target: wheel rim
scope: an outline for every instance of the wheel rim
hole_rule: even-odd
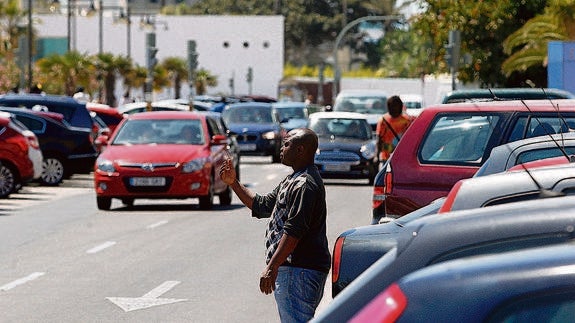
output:
[[[64,173],[64,168],[62,163],[58,159],[54,158],[46,158],[43,162],[43,169],[41,177],[44,182],[50,184],[54,184],[58,183],[62,180]]]
[[[0,196],[5,196],[11,193],[15,185],[15,180],[14,175],[10,169],[8,167],[4,166],[0,166]]]

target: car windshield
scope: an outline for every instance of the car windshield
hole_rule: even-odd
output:
[[[341,137],[365,140],[371,139],[371,129],[366,120],[360,119],[330,118],[316,118],[310,121],[309,128],[313,130],[320,137]]]
[[[185,144],[200,145],[205,143],[205,139],[200,120],[189,119],[159,120],[147,119],[149,120],[130,120],[126,122],[118,132],[112,144],[117,145],[154,144]]]
[[[224,110],[223,115],[224,121],[228,124],[248,123],[257,124],[266,124],[273,123],[272,111],[268,108],[256,107],[234,107]]]

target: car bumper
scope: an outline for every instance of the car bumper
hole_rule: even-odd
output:
[[[192,173],[161,172],[145,173],[138,172],[126,173],[106,173],[96,169],[94,176],[94,182],[97,196],[101,197],[120,198],[130,197],[131,198],[175,198],[179,199],[199,197],[208,195],[210,187],[210,179],[211,175],[209,169],[206,168]],[[138,183],[134,181],[139,178],[145,178],[149,181],[154,181],[154,183]]]

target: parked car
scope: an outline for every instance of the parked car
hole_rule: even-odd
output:
[[[123,114],[119,112],[117,108],[111,107],[103,104],[99,104],[88,102],[87,105],[87,109],[92,112],[96,113],[99,118],[101,118],[111,131],[109,132],[113,132],[119,123],[123,120],[124,116]]]
[[[272,162],[276,163],[280,162],[280,149],[282,144],[282,140],[286,132],[282,127],[277,117],[273,112],[272,103],[252,102],[245,102],[227,105],[222,114],[224,121],[233,134],[237,135],[237,140],[242,155],[272,156]]]
[[[438,199],[430,204],[397,219],[385,218],[390,223],[354,228],[353,232],[340,234],[333,249],[334,261],[332,272],[332,292],[334,297],[389,250],[387,241],[393,241],[396,233],[401,231],[403,226],[409,222],[431,214],[487,207],[508,203],[566,195],[571,195],[575,193],[575,167],[571,163],[553,166],[534,168],[519,171],[499,173],[487,176],[469,178],[458,181],[450,191],[446,197]]]
[[[215,122],[209,115],[193,112],[159,111],[137,113],[130,116],[123,121],[109,140],[104,150],[98,158],[95,165],[94,180],[98,209],[110,210],[112,199],[120,199],[126,206],[132,206],[135,199],[175,199],[198,198],[200,209],[212,209],[214,195],[218,195],[221,205],[230,205],[232,197],[232,191],[220,178],[217,173],[217,165],[230,155],[227,150],[228,137],[214,126]]]
[[[0,198],[5,198],[16,191],[23,185],[31,181],[41,173],[41,164],[42,156],[36,136],[17,121],[10,113],[0,111]]]
[[[561,125],[569,125],[575,121],[575,100],[536,100],[532,101],[506,101],[450,104],[437,105],[426,108],[405,133],[388,161],[383,166],[375,179],[373,191],[373,206],[372,223],[377,223],[381,217],[400,217],[446,194],[459,179],[472,177],[488,158],[492,149],[496,146],[526,138],[540,135],[541,123],[546,122],[558,126],[555,131],[569,132],[569,128]]]
[[[453,91],[445,95],[442,100],[442,104],[469,102],[493,101],[504,100],[536,100],[540,99],[544,100],[569,99],[575,99],[575,95],[566,90],[551,88],[492,88],[490,89],[462,89]]]
[[[370,225],[352,228],[340,234],[336,240],[333,250],[331,281],[332,287],[332,297],[335,297],[355,279],[372,265],[396,244],[395,239],[396,235],[403,231],[406,224],[414,220],[433,214],[437,214],[444,202],[446,197],[442,197],[425,206],[397,219],[389,218],[382,218],[382,223],[375,225]]]
[[[368,121],[371,126],[373,132],[376,130],[377,123],[380,117],[387,112],[387,101],[388,95],[385,91],[370,89],[360,89],[356,90],[343,90],[338,93],[334,102],[333,111],[346,112],[355,112],[364,114],[368,117]]]
[[[319,313],[313,321],[318,322],[346,322],[382,291],[404,276],[419,269],[454,259],[497,253],[568,242],[575,238],[575,200],[575,196],[566,196],[511,203],[483,208],[427,216],[407,223],[396,237],[387,239],[387,252],[335,297],[330,304]]]
[[[302,128],[307,126],[309,114],[308,105],[304,102],[279,102],[275,103],[272,103],[273,110],[277,115],[283,128],[288,131],[298,128]]]
[[[532,161],[561,156],[568,160],[570,155],[575,155],[575,132],[539,136],[516,141],[501,145],[493,148],[487,160],[477,171],[474,176],[482,176],[505,171],[514,166]]]
[[[459,210],[491,206],[513,202],[530,200],[550,196],[558,196],[575,194],[575,164],[564,164],[555,166],[540,167],[523,170],[493,174],[488,176],[474,177],[458,181],[449,192],[438,213],[442,213]]]
[[[92,131],[88,129],[69,126],[62,115],[58,113],[28,110],[29,109],[0,107],[0,110],[12,113],[18,121],[23,124],[37,136],[43,156],[43,164],[41,173],[40,182],[45,185],[57,185],[67,178],[74,174],[87,174],[93,171],[93,165],[97,157],[98,153],[91,137]]]
[[[70,126],[88,129],[92,129],[93,122],[85,103],[79,102],[71,97],[58,95],[36,94],[5,94],[0,96],[0,106],[11,107],[23,107],[34,110],[54,112],[62,114]]]
[[[575,262],[575,250],[572,242],[557,245],[534,248],[512,252],[453,260],[416,271],[404,277],[381,292],[350,321],[354,323],[371,322],[547,322],[571,322],[575,311],[575,271],[565,269],[572,267]]]
[[[348,112],[318,112],[310,115],[308,127],[317,133],[319,140],[319,146],[315,156],[315,163],[322,177],[327,178],[368,178],[368,184],[373,185],[373,180],[377,172],[378,165],[376,149],[376,140],[371,130],[367,117],[363,114]]]

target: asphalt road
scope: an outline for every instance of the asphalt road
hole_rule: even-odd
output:
[[[273,296],[260,294],[258,286],[259,276],[264,267],[264,234],[267,221],[254,219],[235,196],[231,206],[204,211],[198,209],[197,200],[138,200],[130,210],[114,200],[111,211],[97,210],[91,175],[75,176],[58,187],[27,186],[19,193],[0,201],[0,296],[1,322],[279,322]],[[331,250],[339,233],[355,226],[366,225],[371,221],[371,189],[366,180],[326,180],[328,204],[328,235]],[[272,189],[291,170],[283,165],[271,164],[269,158],[246,157],[242,159],[241,181],[257,192],[264,193]],[[328,280],[320,311],[331,301],[331,288]]]

